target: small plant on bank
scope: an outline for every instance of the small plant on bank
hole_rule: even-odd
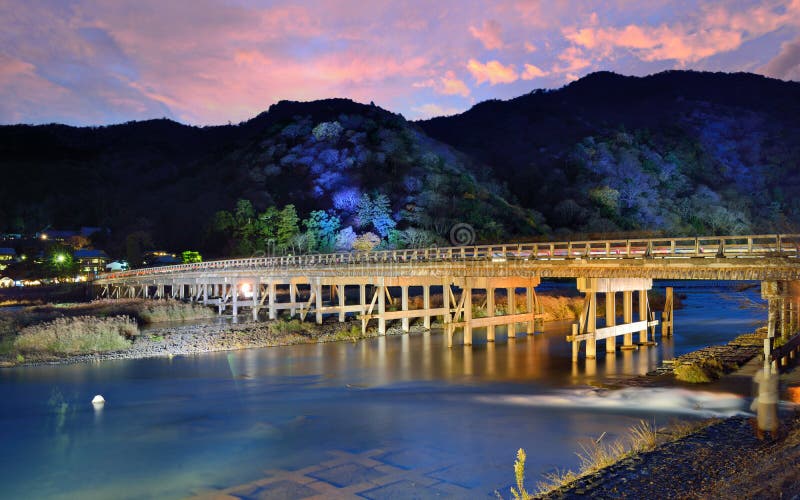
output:
[[[343,340],[347,340],[354,341],[362,338],[362,334],[360,326],[354,324],[349,327],[345,326],[337,330],[334,336],[334,340],[340,341]]]
[[[516,488],[512,487],[511,492],[515,500],[529,500],[533,497],[525,490],[524,484],[525,464],[526,458],[526,453],[521,447],[517,452],[517,457],[514,463],[514,468]]]

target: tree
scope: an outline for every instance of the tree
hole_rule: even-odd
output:
[[[389,198],[385,194],[379,193],[372,197],[365,193],[361,197],[356,212],[356,223],[358,227],[363,228],[372,226],[380,236],[386,237],[392,229],[396,226],[396,222],[391,218],[391,206]]]
[[[338,216],[331,215],[324,211],[319,210],[311,212],[308,219],[303,221],[310,239],[309,248],[313,247],[318,252],[324,253],[330,252],[334,249],[336,242],[336,235],[341,223]]]
[[[78,271],[78,266],[73,258],[71,248],[64,245],[57,244],[50,247],[47,255],[45,265],[46,273],[49,277],[63,279],[69,279],[74,277]]]
[[[354,241],[353,245],[353,249],[359,251],[370,251],[378,245],[380,244],[381,240],[379,236],[371,232],[367,232],[357,237]]]
[[[299,218],[294,205],[290,204],[284,207],[280,212],[276,233],[277,244],[279,248],[285,251],[292,243],[293,239],[300,233],[299,224]]]
[[[199,252],[195,251],[186,250],[181,253],[183,263],[198,263],[202,262],[202,257]]]

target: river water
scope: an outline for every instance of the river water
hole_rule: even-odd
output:
[[[493,496],[495,489],[508,498],[516,449],[528,450],[527,483],[532,488],[540,474],[577,466],[581,442],[602,436],[611,441],[642,419],[663,423],[673,419],[735,414],[748,408],[747,387],[741,395],[675,388],[637,388],[609,391],[591,389],[592,385],[648,372],[667,358],[750,331],[766,313],[741,302],[759,303],[758,287],[738,292],[731,283],[675,282],[676,293],[685,293],[684,308],[675,312],[675,336],[638,351],[621,353],[606,360],[598,345],[599,360],[571,363],[569,344],[563,340],[570,325],[548,324],[544,333],[509,341],[501,329],[494,344],[477,332],[474,346],[447,348],[443,336],[434,332],[339,343],[258,349],[175,358],[112,361],[90,364],[33,367],[0,371],[0,498],[178,498],[224,490],[235,497],[296,498],[313,494],[350,493],[368,498],[452,496],[474,498]],[[95,409],[90,402],[96,393],[108,400],[103,409]]]

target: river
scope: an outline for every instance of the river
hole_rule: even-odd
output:
[[[741,305],[740,298],[758,304],[758,287],[738,292],[731,283],[675,282],[676,293],[685,293],[684,308],[675,311],[675,336],[654,346],[591,361],[570,362],[570,345],[563,340],[570,325],[549,323],[543,333],[509,342],[501,329],[494,344],[476,331],[475,346],[447,348],[444,337],[436,332],[370,339],[363,341],[258,349],[166,359],[146,359],[0,370],[0,498],[180,498],[223,491],[240,498],[298,498],[315,494],[349,493],[369,498],[394,498],[446,496],[477,498],[510,494],[516,449],[528,450],[527,483],[531,490],[540,474],[577,466],[581,440],[619,437],[642,419],[664,423],[671,419],[735,414],[750,406],[746,397],[703,390],[660,388],[597,391],[590,385],[646,373],[668,358],[751,331],[766,312]],[[99,393],[108,401],[98,410],[89,402]]]

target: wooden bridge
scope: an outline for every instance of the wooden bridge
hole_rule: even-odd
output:
[[[348,314],[360,317],[364,332],[372,320],[376,320],[379,334],[384,335],[389,321],[400,320],[403,331],[409,331],[410,320],[421,318],[425,328],[430,328],[431,318],[440,318],[450,347],[456,327],[463,329],[463,344],[471,345],[474,328],[485,328],[488,342],[495,341],[495,327],[506,324],[511,338],[520,323],[530,335],[543,315],[535,291],[542,278],[574,278],[585,297],[583,311],[568,340],[573,342],[573,359],[577,359],[580,342],[586,343],[586,357],[596,357],[596,341],[604,339],[607,353],[616,351],[616,338],[622,336],[622,349],[634,349],[633,334],[639,332],[639,345],[651,343],[658,321],[648,305],[647,294],[654,279],[685,280],[761,280],[763,296],[769,300],[769,337],[796,331],[800,314],[793,284],[800,279],[800,234],[716,237],[607,240],[489,245],[233,259],[106,273],[93,280],[96,296],[112,298],[133,297],[158,298],[172,297],[216,306],[221,314],[230,307],[234,316],[247,307],[255,320],[264,308],[271,320],[283,311],[304,320],[311,314],[319,324],[325,315],[335,315],[342,323]],[[672,334],[672,289],[668,289],[667,303],[662,315],[662,334]],[[607,313],[603,327],[597,326],[598,295],[602,295]],[[616,294],[622,293],[623,323],[616,324]],[[638,294],[638,314],[634,322],[633,295]],[[506,304],[498,308],[498,288]],[[411,293],[422,302],[411,307]],[[473,304],[476,293],[481,299]]]

